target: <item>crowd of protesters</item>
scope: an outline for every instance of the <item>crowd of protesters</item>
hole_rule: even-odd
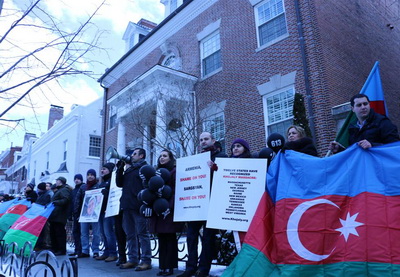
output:
[[[50,183],[40,183],[35,191],[35,184],[27,184],[24,194],[27,200],[43,205],[54,204],[55,208],[43,229],[36,245],[36,250],[50,249],[57,255],[66,255],[66,225],[68,218],[73,224],[74,253],[69,253],[83,259],[91,256],[97,260],[107,262],[115,262],[120,269],[132,268],[137,271],[144,271],[152,268],[151,257],[150,233],[155,234],[158,240],[159,271],[158,276],[174,275],[174,269],[178,267],[178,248],[177,233],[184,231],[184,223],[173,221],[176,167],[176,160],[173,152],[167,149],[161,151],[155,169],[159,174],[164,168],[169,174],[164,183],[171,189],[164,213],[155,213],[149,208],[142,210],[141,193],[147,183],[140,170],[146,165],[146,151],[139,147],[127,152],[128,159],[120,160],[116,164],[109,162],[102,165],[99,179],[95,170],[91,169],[86,172],[86,179],[79,173],[74,176],[74,188],[68,185],[65,177],[58,177],[54,186]],[[349,143],[356,143],[365,150],[376,145],[398,141],[399,137],[397,129],[387,117],[376,114],[370,107],[368,97],[359,93],[351,99],[352,110],[358,119],[349,126]],[[312,139],[306,136],[305,130],[301,126],[291,125],[286,132],[286,139],[280,135],[271,135],[272,147],[268,141],[269,148],[252,154],[250,144],[244,138],[236,138],[230,145],[230,158],[268,158],[268,165],[277,153],[291,150],[318,157],[317,150]],[[216,229],[206,228],[206,221],[188,221],[186,227],[188,254],[185,271],[178,277],[208,276],[215,251]],[[81,211],[85,204],[85,192],[100,189],[104,199],[96,222],[80,222]],[[201,152],[210,152],[209,167],[211,174],[219,167],[215,162],[215,157],[228,157],[223,151],[220,143],[208,132],[202,132],[199,138]],[[120,210],[117,215],[106,217],[107,202],[110,191],[112,173],[116,175],[116,186],[122,188],[122,195],[120,199]],[[335,153],[343,151],[344,147],[333,141],[329,148]],[[6,201],[11,199],[8,195],[0,194],[0,201]],[[202,248],[199,256],[198,247],[200,231]],[[246,233],[239,233],[241,243]],[[100,241],[103,241],[104,248],[100,251]],[[158,190],[159,198],[163,192]],[[90,232],[93,237],[89,239]],[[87,204],[89,210],[90,201]]]

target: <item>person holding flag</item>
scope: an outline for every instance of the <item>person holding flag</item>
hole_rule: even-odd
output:
[[[367,95],[363,94],[356,94],[350,99],[351,108],[357,119],[357,121],[348,125],[348,145],[357,144],[364,149],[367,149],[373,146],[399,141],[399,136],[397,128],[386,116],[376,113],[370,106],[370,101]],[[330,144],[329,148],[333,153],[337,153],[346,149],[339,143],[335,141]]]
[[[327,156],[331,153],[336,153],[342,151],[351,144],[358,143],[364,150],[377,145],[398,141],[399,137],[396,126],[387,118],[388,114],[388,110],[385,102],[381,79],[380,77],[379,62],[376,61],[368,77],[359,94],[352,97],[350,102],[352,111],[348,115],[334,142],[331,142]]]

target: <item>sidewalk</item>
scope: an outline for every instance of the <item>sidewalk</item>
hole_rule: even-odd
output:
[[[106,277],[110,277],[119,276],[123,277],[134,276],[155,276],[159,271],[158,263],[158,259],[152,259],[152,264],[153,268],[150,270],[138,272],[133,269],[121,269],[117,267],[115,262],[111,262],[97,261],[91,257],[89,258],[82,258],[78,259],[78,276],[81,277],[91,276]],[[224,266],[212,265],[210,273],[211,276],[221,276],[223,272],[226,267]],[[179,262],[179,266],[178,270],[174,270],[174,276],[175,276],[183,272],[185,268],[185,262]],[[62,261],[68,258],[68,256],[60,256],[58,261]]]
[[[89,258],[81,258],[77,259],[78,263],[78,276],[81,277],[91,276],[104,277],[110,277],[119,276],[123,277],[134,276],[155,276],[159,271],[158,258],[152,258],[152,269],[150,270],[139,272],[132,269],[121,269],[116,266],[116,262],[110,262],[98,261],[91,257]],[[227,266],[215,265],[211,265],[210,276],[215,277],[221,276]],[[179,249],[184,249],[184,251],[180,253],[180,257],[183,257],[187,254],[186,249],[183,245],[186,241],[186,237],[179,239]],[[185,262],[182,261],[178,262],[178,269],[173,271],[175,276],[181,273],[185,270]],[[59,263],[71,257],[67,256],[57,256]],[[67,252],[71,253],[73,250],[68,244],[67,248]],[[201,251],[201,243],[199,243],[199,254]]]

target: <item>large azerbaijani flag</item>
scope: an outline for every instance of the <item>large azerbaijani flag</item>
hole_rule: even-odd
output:
[[[367,95],[370,101],[370,107],[374,109],[374,111],[380,114],[388,116],[388,112],[386,104],[384,97],[384,93],[380,76],[379,62],[376,61],[369,75],[360,92],[360,94],[364,94]],[[352,123],[356,121],[357,119],[354,113],[350,111],[336,137],[335,141],[339,143],[344,147],[348,147],[348,126]]]
[[[4,213],[0,219],[0,239],[4,239],[3,238],[5,234],[18,218],[31,206],[31,202],[25,199],[21,200],[19,200],[8,208],[5,213]]]
[[[266,189],[249,229],[241,251],[230,266],[225,271],[223,276],[394,276],[400,276],[400,155],[400,141],[364,150],[354,144],[345,151],[328,158],[317,158],[293,151],[288,151],[284,154],[280,153],[273,161],[269,169]]]
[[[3,238],[5,243],[9,244],[13,242],[17,243],[19,247],[23,247],[26,241],[30,241],[33,247],[34,247],[45,223],[54,209],[54,205],[52,203],[46,206],[38,205],[40,204],[33,203],[30,209],[27,210],[11,227],[7,232]]]

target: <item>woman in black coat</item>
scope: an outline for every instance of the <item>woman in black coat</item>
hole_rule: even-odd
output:
[[[170,213],[165,216],[163,215],[153,215],[150,219],[150,232],[158,235],[159,251],[159,266],[160,270],[157,276],[166,276],[173,275],[173,269],[178,267],[178,249],[177,232],[181,232],[183,228],[183,223],[177,222],[173,222],[173,212],[175,192],[175,182],[176,176],[175,159],[171,151],[164,149],[160,154],[158,160],[157,169],[164,168],[168,169],[171,175],[169,180],[166,184],[170,186],[172,190],[172,195],[169,200],[169,207]]]
[[[288,140],[285,144],[282,150],[283,153],[286,150],[292,150],[317,157],[318,155],[317,151],[311,138],[307,137],[306,136],[305,131],[302,127],[295,125],[291,125],[287,130],[287,140]]]

